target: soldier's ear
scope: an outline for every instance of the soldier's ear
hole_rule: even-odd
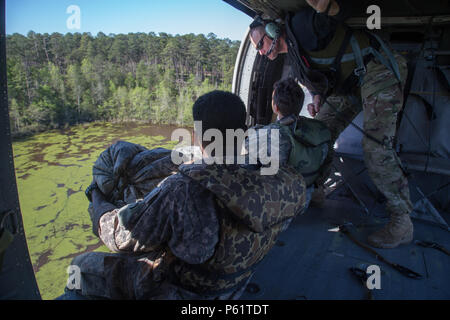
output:
[[[199,135],[194,129],[193,139],[193,143],[194,145],[199,147],[202,153],[203,153],[204,150],[203,143],[201,135]]]
[[[272,109],[273,113],[278,114],[279,112],[279,108],[273,100],[272,101]]]

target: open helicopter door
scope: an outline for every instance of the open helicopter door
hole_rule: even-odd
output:
[[[6,65],[6,46],[5,23],[5,0],[0,0],[0,96],[0,137],[1,141],[0,146],[0,254],[0,300],[13,299],[27,300],[40,299],[40,295],[30,259],[24,231],[18,196],[14,167],[10,128],[7,92]]]

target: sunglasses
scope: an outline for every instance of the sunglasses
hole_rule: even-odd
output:
[[[257,44],[256,46],[256,50],[261,50],[264,44],[264,39],[267,35],[268,34],[264,34],[263,36]]]

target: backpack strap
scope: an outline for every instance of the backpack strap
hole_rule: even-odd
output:
[[[390,50],[379,36],[373,33],[366,32],[370,40],[372,38],[372,43],[376,43],[372,48],[372,53],[378,61],[384,65],[393,72],[399,82],[401,81],[401,77],[399,69],[398,64],[391,50]],[[381,55],[379,49],[383,50],[386,55],[388,59]]]
[[[353,52],[354,52],[355,60],[357,66],[354,70],[354,74],[359,78],[359,85],[361,85],[363,81],[363,79],[366,73],[366,70],[361,50],[359,46],[358,42],[354,36],[352,36],[350,40]]]
[[[341,71],[341,61],[348,45],[351,40],[354,39],[352,28],[346,27],[346,30],[345,34],[344,39],[334,60],[331,67],[330,68],[336,72],[336,74],[335,78],[336,82],[335,85],[340,77]],[[353,47],[353,42],[352,45]]]

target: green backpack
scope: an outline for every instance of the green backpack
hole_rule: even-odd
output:
[[[288,163],[294,167],[299,172],[303,175],[307,186],[311,186],[320,174],[322,165],[326,158],[328,151],[328,145],[331,139],[331,135],[329,130],[325,124],[321,121],[300,116],[297,119],[291,116],[285,118],[278,122],[280,133],[289,136],[292,146]]]

